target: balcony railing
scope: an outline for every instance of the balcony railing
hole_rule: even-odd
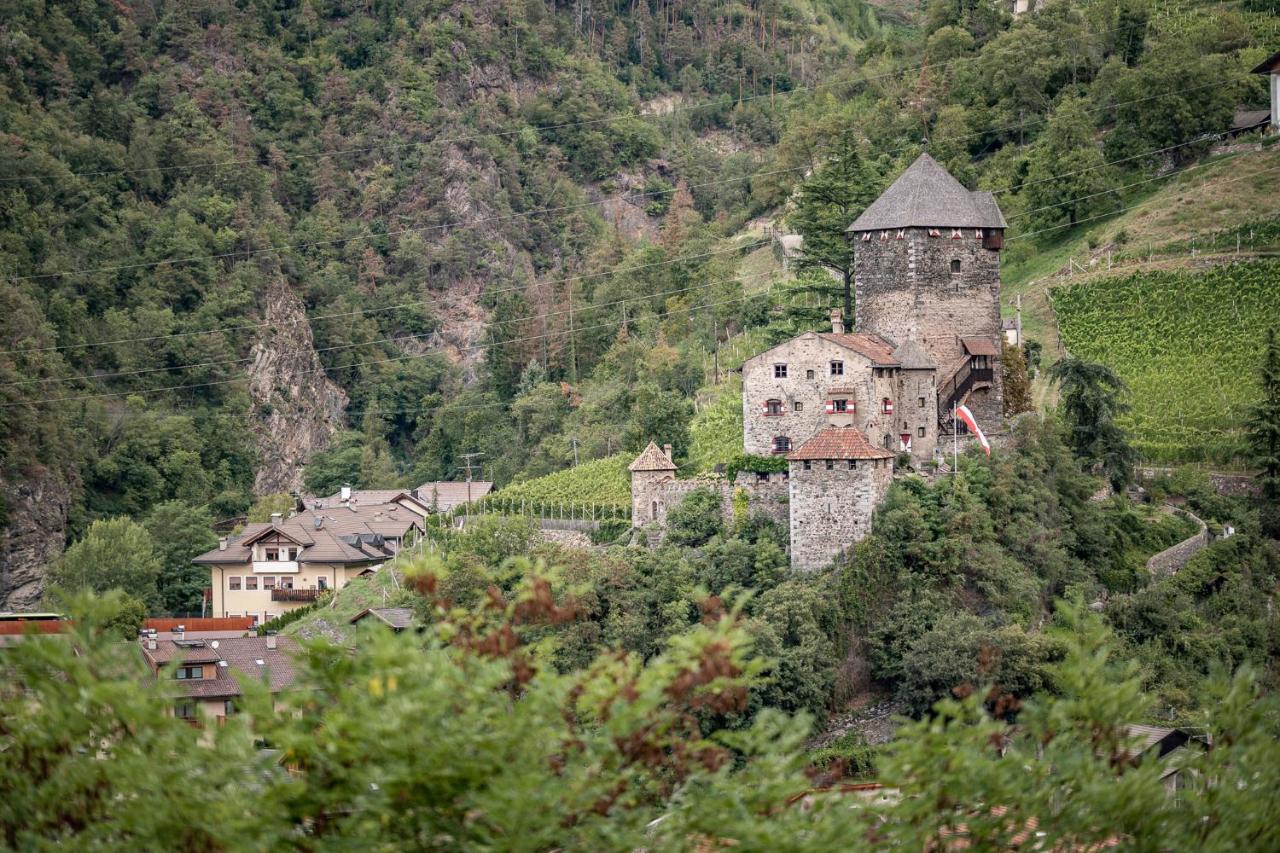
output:
[[[316,600],[319,590],[313,589],[301,589],[275,588],[271,590],[271,600],[277,602],[312,602]]]

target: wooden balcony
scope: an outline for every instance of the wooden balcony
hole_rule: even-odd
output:
[[[274,602],[312,602],[316,600],[320,590],[312,589],[301,589],[275,588],[271,590],[271,600]]]

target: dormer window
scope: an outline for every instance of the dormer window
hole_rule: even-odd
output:
[[[774,379],[784,379],[788,377],[788,368],[786,364],[774,364]]]

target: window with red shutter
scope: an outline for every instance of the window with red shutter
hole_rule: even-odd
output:
[[[891,399],[885,397],[882,402],[882,412],[885,414],[892,414],[894,411],[894,405]]]

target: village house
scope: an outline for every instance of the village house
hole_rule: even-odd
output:
[[[412,608],[406,607],[384,607],[382,608],[368,608],[360,612],[350,619],[350,624],[355,625],[369,620],[370,624],[380,624],[396,633],[400,633],[407,629],[419,627]]]
[[[634,525],[664,529],[667,512],[697,487],[718,490],[726,517],[745,499],[748,508],[789,525],[791,566],[805,570],[819,569],[869,532],[872,514],[890,486],[897,454],[918,467],[942,462],[939,448],[968,433],[953,412],[965,405],[986,432],[999,433],[1002,423],[1001,345],[1006,336],[1000,315],[999,258],[1007,225],[991,193],[968,191],[927,154],[923,154],[848,227],[857,297],[853,331],[847,330],[840,310],[831,311],[829,330],[806,332],[746,360],[742,368],[744,453],[787,458],[786,472],[739,472],[733,483],[679,479],[670,448],[650,443],[630,466]]]
[[[238,536],[220,539],[218,547],[193,559],[194,563],[210,567],[212,615],[216,617],[248,616],[260,623],[314,601],[323,589],[341,589],[352,579],[383,564],[403,548],[413,544],[424,529],[423,516],[399,503],[312,508],[286,519],[275,513],[269,523],[248,524]]]
[[[357,490],[344,485],[339,491],[327,497],[311,496],[303,496],[298,498],[296,511],[315,510],[396,504],[424,519],[431,511],[430,504],[419,499],[416,490],[389,489],[381,490]]]
[[[177,629],[167,636],[152,631],[139,638],[138,643],[152,679],[164,679],[167,686],[165,693],[172,698],[171,714],[198,727],[220,725],[238,710],[237,704],[243,693],[243,685],[250,680],[263,682],[274,696],[295,686],[296,674],[292,653],[296,648],[291,640],[272,635],[214,639],[191,639]]]

